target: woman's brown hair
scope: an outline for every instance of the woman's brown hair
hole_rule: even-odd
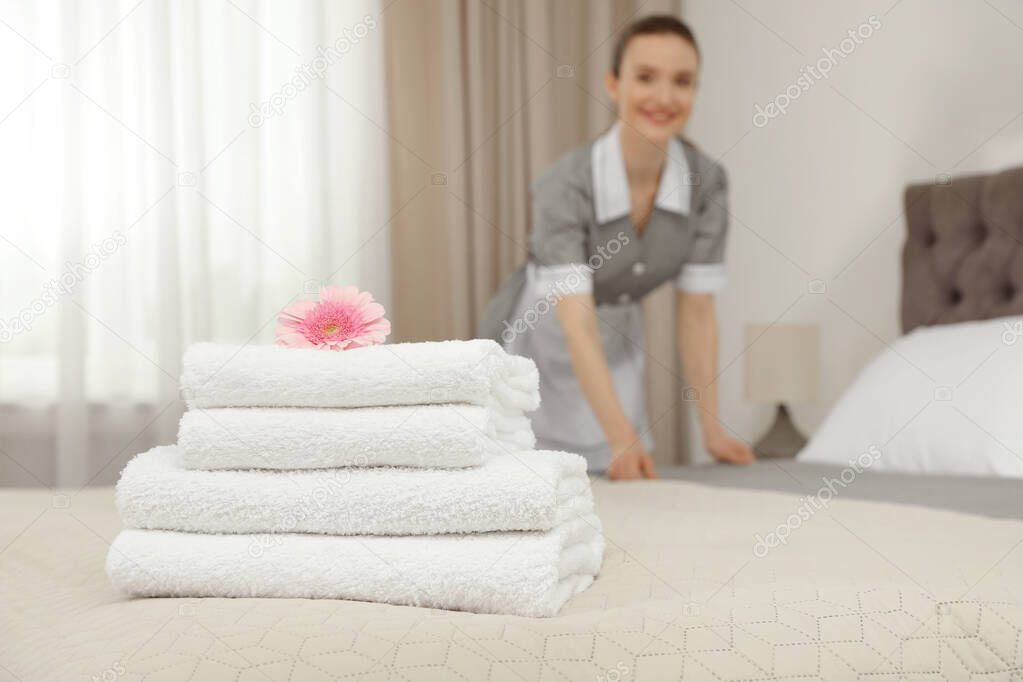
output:
[[[691,44],[699,57],[699,51],[694,34],[688,25],[672,15],[650,15],[637,20],[628,25],[620,34],[614,49],[612,64],[612,71],[615,77],[619,77],[619,72],[624,53],[631,39],[641,35],[670,34],[677,35]]]

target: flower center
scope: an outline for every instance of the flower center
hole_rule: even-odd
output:
[[[306,338],[315,343],[342,343],[359,335],[362,331],[365,323],[360,310],[350,305],[342,304],[332,301],[325,301],[316,306],[309,316],[304,326]]]

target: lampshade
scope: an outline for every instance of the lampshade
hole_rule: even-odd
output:
[[[748,400],[760,402],[794,404],[811,402],[817,399],[819,364],[819,349],[818,328],[814,325],[783,324],[767,325],[754,324],[746,326],[745,379],[745,393]]]

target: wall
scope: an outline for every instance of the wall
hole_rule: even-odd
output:
[[[903,236],[902,191],[907,183],[933,180],[938,176],[986,172],[1023,163],[1023,8],[1005,0],[978,2],[922,0],[826,2],[686,0],[684,14],[699,38],[704,59],[700,97],[688,132],[708,153],[721,158],[730,173],[732,225],[728,255],[731,284],[720,296],[722,420],[739,436],[754,441],[771,422],[772,408],[748,402],[743,397],[744,326],[750,323],[807,322],[819,325],[821,342],[820,397],[816,404],[795,408],[795,420],[808,432],[816,428],[858,371],[898,334],[899,258]],[[794,83],[793,98],[786,112],[773,118],[753,116]],[[828,78],[800,70],[824,57],[823,49],[843,50],[849,55],[835,53]],[[813,280],[823,281],[824,293],[810,293]],[[694,439],[694,460],[707,458]],[[847,39],[863,25],[862,38]]]

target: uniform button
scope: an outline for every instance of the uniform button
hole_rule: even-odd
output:
[[[632,271],[633,275],[637,276],[642,276],[646,270],[646,265],[642,262],[636,262],[632,267]]]
[[[623,293],[618,296],[618,302],[624,304],[629,303],[632,297],[627,293]]]

